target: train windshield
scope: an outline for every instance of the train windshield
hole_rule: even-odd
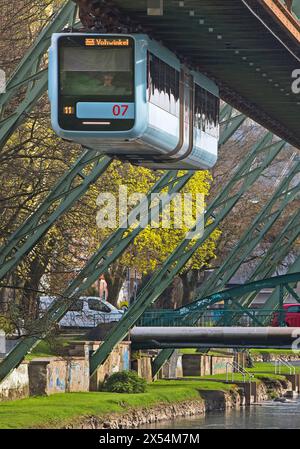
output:
[[[62,45],[60,51],[60,93],[62,96],[83,97],[101,101],[133,100],[134,85],[133,56],[133,50],[132,46],[101,46],[95,45],[90,47],[82,45],[75,45],[73,40],[69,40],[66,45]],[[94,39],[94,42],[103,42],[103,40]]]

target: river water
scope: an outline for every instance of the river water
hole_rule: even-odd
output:
[[[209,412],[206,416],[185,418],[172,421],[167,421],[144,426],[145,428],[160,429],[300,429],[300,397],[292,402],[283,403],[271,401],[267,401],[257,405],[252,405],[249,407],[236,410]]]

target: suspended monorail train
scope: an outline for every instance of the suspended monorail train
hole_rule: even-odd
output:
[[[99,149],[106,153],[145,167],[157,169],[184,169],[195,170],[212,168],[217,159],[219,128],[219,92],[216,84],[200,73],[190,70],[170,51],[146,35],[122,35],[75,33],[58,33],[52,35],[52,42],[49,54],[49,96],[51,104],[51,116],[52,126],[56,133],[63,138],[80,143],[86,148]]]

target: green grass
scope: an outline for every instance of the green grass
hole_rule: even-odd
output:
[[[285,349],[250,349],[250,351],[251,355],[268,354],[273,354],[278,356],[281,355],[296,355],[300,357],[300,351],[297,351]]]
[[[267,376],[268,378],[276,380],[284,380],[284,375],[290,373],[289,368],[283,365],[281,367],[281,374],[275,374],[274,366],[272,363],[262,362],[256,362],[253,368],[246,368],[246,370],[254,376],[251,380],[256,382],[260,382],[264,378]],[[221,382],[226,382],[226,374],[216,374],[214,375],[209,375],[197,378],[199,379],[214,380]],[[234,373],[234,378],[233,383],[236,381],[243,381],[243,375],[239,373]],[[300,366],[295,366],[296,373],[300,373]],[[232,377],[230,372],[228,378],[231,382]],[[246,375],[246,380],[250,379]]]
[[[79,340],[79,337],[75,335],[74,337],[68,336],[61,336],[54,339],[51,343],[47,340],[41,340],[38,344],[24,359],[30,361],[36,358],[40,358],[58,356],[62,348],[66,347],[71,343]]]
[[[275,374],[274,365],[273,363],[263,362],[256,362],[254,368],[247,368],[248,371],[254,373],[260,374],[262,373]],[[281,365],[281,374],[289,374],[290,372],[289,368],[283,365]],[[300,373],[300,366],[295,366],[295,371],[296,373]]]
[[[148,407],[160,403],[172,403],[186,400],[199,399],[200,395],[199,390],[220,390],[227,391],[235,387],[234,386],[217,382],[180,380],[176,381],[167,381],[161,380],[147,386],[147,392],[138,394],[125,394],[98,392],[57,394],[47,397],[38,397],[0,403],[0,429],[50,427],[61,427],[71,421],[81,417],[94,415],[99,416],[116,412],[123,412],[132,407],[137,408]]]
[[[179,351],[182,354],[197,354],[201,355],[220,356],[224,356],[224,353],[226,353],[226,351],[223,351],[211,350],[207,352],[202,352],[197,350],[199,349],[196,348],[184,348]]]

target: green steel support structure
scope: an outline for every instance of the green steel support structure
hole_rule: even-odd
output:
[[[239,199],[248,189],[284,146],[284,141],[272,143],[272,134],[268,133],[252,150],[246,159],[241,165],[233,178],[208,208],[205,219],[207,225],[203,236],[195,242],[186,238],[167,260],[160,271],[151,280],[138,297],[136,302],[99,350],[91,357],[91,372],[104,361],[112,348],[119,342],[148,306],[158,297],[193,254],[230,211]],[[74,204],[77,199],[85,192],[89,185],[97,179],[110,163],[110,158],[93,155],[95,160],[87,151],[60,181],[35,213],[17,230],[0,251],[2,265],[1,278],[18,265],[23,256],[28,253],[57,219]],[[7,92],[0,97],[0,106],[3,118],[1,122],[0,146],[4,145],[13,132],[25,118],[27,114],[47,88],[47,71],[39,68],[41,59],[49,46],[51,34],[60,30],[65,24],[74,24],[75,8],[73,2],[68,2],[45,29],[19,65],[7,87]],[[87,264],[62,295],[67,301],[55,303],[44,318],[34,323],[31,335],[23,339],[6,359],[0,364],[0,380],[4,379],[11,370],[20,363],[27,352],[45,335],[52,324],[58,322],[78,295],[96,280],[99,275],[107,270],[109,266],[128,246],[140,231],[138,227],[133,230],[121,229],[112,234],[92,257]],[[232,108],[226,105],[221,112],[222,133],[220,139],[220,144],[225,143],[246,119],[244,115],[234,115]],[[171,193],[178,192],[193,174],[180,176],[175,172],[169,172],[161,178],[149,193],[160,192],[167,184]],[[25,98],[13,113],[9,117],[4,116],[6,105],[19,88],[25,85],[29,86]],[[84,164],[95,163],[90,173],[85,176],[79,188],[72,186],[74,179],[79,176]]]
[[[224,301],[234,300],[243,296],[249,292],[254,292],[255,290],[256,294],[263,289],[269,288],[274,289],[281,287],[288,288],[289,284],[294,285],[300,281],[300,271],[295,271],[285,275],[277,276],[256,281],[244,284],[240,286],[235,287],[214,293],[204,298],[199,299],[189,304],[188,307],[183,307],[177,310],[178,312],[184,314],[188,312],[198,312],[200,309],[205,310],[209,306],[221,301],[226,300]]]
[[[277,156],[286,143],[281,141],[272,144],[273,134],[267,133],[265,137],[254,146],[252,150],[238,169],[233,177],[224,188],[208,208],[205,217],[205,229],[202,236],[192,241],[187,238],[183,240],[142,290],[137,297],[135,303],[131,306],[126,314],[109,334],[101,347],[91,356],[90,367],[92,375],[99,365],[104,362],[112,350],[126,335],[130,329],[136,322],[148,307],[155,301],[180,271],[193,254],[218,226],[219,224],[235,205],[242,196],[270,163]]]
[[[168,204],[173,194],[179,192],[192,176],[192,172],[188,172],[182,175],[177,171],[170,171],[161,177],[149,192],[147,198],[143,203],[132,210],[128,217],[128,222],[133,222],[144,207],[148,208],[148,216],[143,218],[145,223],[134,227],[128,228],[126,223],[115,231],[101,246],[98,250],[90,259],[82,270],[61,295],[62,299],[55,301],[48,310],[45,316],[34,322],[27,336],[23,338],[9,354],[0,364],[0,382],[20,363],[28,352],[51,330],[52,326],[60,320],[80,295],[84,291],[98,279],[101,274],[107,271],[109,267],[123,252],[133,241],[134,239],[148,222],[150,218],[154,219],[158,217],[164,206]],[[156,203],[151,203],[151,194],[161,192],[167,188],[169,195],[164,196],[160,204],[159,208]]]
[[[47,70],[40,68],[40,62],[48,50],[52,33],[60,31],[67,24],[73,25],[75,17],[76,5],[69,0],[49,23],[39,35],[33,45],[26,54],[14,72],[6,87],[6,92],[0,95],[0,109],[1,113],[0,124],[0,147],[1,149],[14,131],[26,117],[26,115],[32,108],[37,101],[47,90]],[[27,85],[27,91],[25,97],[15,110],[7,116],[5,116],[5,108],[9,102],[18,92],[19,88]]]
[[[267,233],[289,204],[299,195],[300,189],[300,184],[295,181],[300,172],[300,162],[297,162],[286,177],[283,180],[276,191],[268,202],[254,220],[250,228],[245,231],[238,243],[230,252],[219,268],[215,270],[207,280],[201,287],[197,299],[205,297],[215,291],[224,288],[225,286],[262,240]]]
[[[298,161],[292,169],[290,173],[282,182],[272,197],[254,221],[250,229],[245,232],[238,244],[229,254],[219,269],[215,271],[201,287],[200,294],[197,299],[200,300],[218,289],[223,288],[236,272],[241,265],[256,247],[278,218],[286,206],[291,203],[299,193],[300,189],[300,185],[294,179],[298,177],[300,169],[300,164]],[[284,250],[286,254],[295,238],[293,237],[296,233],[288,233],[293,230],[298,234],[298,228],[295,223],[299,218],[299,214],[297,211],[294,218],[283,229],[282,234],[288,236],[290,244],[285,241],[281,251],[277,252],[276,262],[282,260]],[[165,349],[158,355],[157,360],[154,361],[155,373],[172,354],[171,349]],[[194,321],[196,322],[204,309],[201,308],[197,314],[193,308]],[[269,272],[265,272],[263,277],[272,274],[273,270],[269,270]],[[256,293],[252,292],[249,296],[255,297]],[[251,275],[250,281],[255,280]],[[246,304],[240,303],[243,307]],[[266,264],[270,269],[270,264]],[[244,308],[246,314],[248,310]],[[266,305],[267,309],[271,307]],[[239,307],[239,303],[235,306]],[[274,251],[276,247],[274,244]]]
[[[288,284],[294,284],[300,281],[300,258],[299,258],[297,268],[295,265],[295,271],[287,274],[244,284],[240,286],[227,289],[223,291],[214,293],[205,298],[199,299],[193,302],[188,307],[183,307],[176,310],[176,319],[178,319],[178,315],[182,314],[181,324],[184,320],[183,318],[186,313],[193,316],[195,314],[196,317],[207,309],[207,307],[222,301],[226,304],[230,301],[239,306],[238,298],[252,294],[256,296],[259,291],[266,288],[274,288],[273,294],[278,304],[282,299],[278,293],[284,289],[292,291]],[[171,357],[174,352],[174,349],[162,349],[153,362],[152,367],[153,377],[157,374],[167,360]],[[249,315],[251,319],[259,325],[262,325],[259,318],[250,313],[247,309],[240,306],[243,312]],[[191,322],[189,320],[189,325],[194,325],[197,318]]]
[[[280,293],[281,293],[278,287],[272,292],[270,296],[267,300],[262,309],[262,311],[265,309],[276,309],[278,305],[278,298],[280,297]],[[294,262],[289,268],[287,272],[287,274],[291,274],[295,273],[300,272],[300,256],[298,256],[298,257]],[[283,300],[288,296],[286,295],[290,294],[299,302],[300,302],[300,298],[294,290],[287,288],[284,290]]]
[[[275,273],[276,269],[288,254],[293,244],[300,234],[300,210],[296,210],[293,216],[278,235],[270,247],[265,255],[258,264],[249,278],[248,282],[251,282],[268,277]],[[255,298],[255,294],[253,293],[239,299],[240,304],[245,307],[249,307]],[[294,266],[293,264],[290,269]]]
[[[238,128],[243,124],[246,119],[246,116],[242,114],[236,114],[234,109],[228,104],[221,109],[220,114],[220,124],[222,127],[222,131],[220,135],[219,142],[219,146],[225,144],[233,135]]]
[[[87,190],[91,184],[95,182],[108,167],[111,163],[112,159],[97,152],[85,150],[76,162],[60,179],[43,202],[27,219],[8,239],[0,249],[0,280],[17,266],[22,259],[40,240],[58,218],[64,214]]]

